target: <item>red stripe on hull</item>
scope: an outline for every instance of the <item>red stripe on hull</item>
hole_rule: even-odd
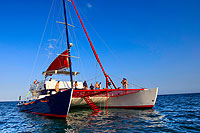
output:
[[[153,105],[142,105],[140,106],[108,106],[108,108],[126,108],[130,109],[135,108],[151,108],[155,106]]]
[[[137,108],[138,109],[147,108],[151,108],[155,106],[153,105],[141,105],[139,106],[108,106],[108,108],[119,108],[132,109]],[[84,108],[89,108],[89,106],[81,106],[78,107]],[[102,106],[99,108],[104,108],[107,106]],[[73,106],[72,105],[72,109],[73,107],[77,107],[79,106]]]
[[[143,90],[148,88],[143,88],[141,89],[107,89],[93,90],[73,90],[73,92],[94,92],[92,91],[96,92],[105,91],[103,92],[107,91],[109,92],[112,91],[122,91],[135,90]]]
[[[63,115],[49,114],[42,113],[32,112],[28,112],[31,113],[45,116],[55,117],[62,118],[66,118],[67,116],[68,115]]]

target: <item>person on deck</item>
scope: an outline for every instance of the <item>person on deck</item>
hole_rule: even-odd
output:
[[[99,89],[99,85],[98,82],[96,82],[95,87],[95,89]]]
[[[76,80],[73,86],[75,87],[75,90],[77,90],[78,83],[77,82]]]
[[[51,81],[53,79],[51,78],[48,80]]]
[[[98,85],[99,89],[101,89],[101,81]]]
[[[126,78],[122,78],[124,79],[121,81],[123,88],[123,89],[127,89],[128,82],[127,82]]]
[[[35,80],[34,83],[35,85],[37,82],[37,80]]]
[[[125,89],[128,89],[128,83],[126,78],[125,77],[124,84]]]
[[[112,89],[111,82],[108,82],[108,87],[110,87],[111,90]],[[109,89],[109,88],[108,88],[108,89]]]
[[[88,90],[88,86],[86,81],[84,81],[83,86],[85,90]]]
[[[59,91],[59,82],[60,82],[59,80],[56,84],[55,89],[57,94]]]
[[[90,90],[94,90],[94,87],[92,83],[91,82],[90,89]]]

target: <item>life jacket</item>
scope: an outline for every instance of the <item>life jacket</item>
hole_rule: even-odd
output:
[[[57,83],[55,87],[55,88],[59,88],[59,83]]]

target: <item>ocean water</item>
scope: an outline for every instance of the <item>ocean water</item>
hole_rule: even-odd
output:
[[[158,96],[158,98],[155,107],[152,109],[141,110],[127,109],[109,109],[107,116],[104,108],[103,112],[95,116],[90,109],[73,109],[69,114],[67,120],[61,119],[54,119],[42,116],[21,112],[20,113],[16,105],[18,102],[0,102],[0,132],[200,132],[200,94],[183,94],[179,95],[168,95]]]

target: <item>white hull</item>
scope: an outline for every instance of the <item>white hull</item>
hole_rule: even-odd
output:
[[[113,97],[90,97],[91,100],[100,107],[106,107],[107,105],[107,100],[108,102],[108,107],[111,108],[152,108],[155,104],[157,98],[158,88],[154,88],[152,89],[148,89],[142,90],[136,93],[129,94],[121,96]],[[77,98],[72,98],[71,105],[71,107],[89,107],[83,98],[75,97]]]

